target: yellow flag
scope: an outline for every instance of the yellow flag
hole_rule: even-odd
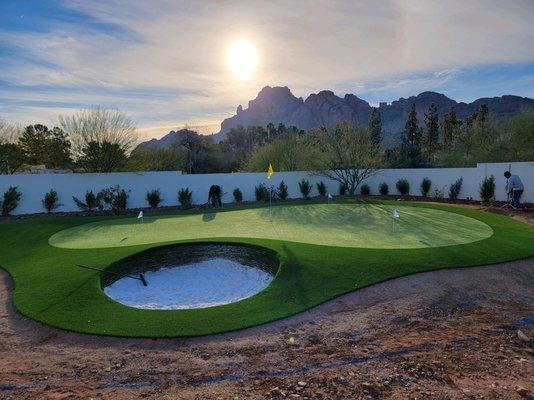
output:
[[[267,178],[270,179],[271,179],[271,178],[274,173],[273,167],[272,166],[270,162],[269,165],[267,172]]]

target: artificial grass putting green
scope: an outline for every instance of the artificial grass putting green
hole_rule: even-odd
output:
[[[115,247],[192,239],[202,239],[222,237],[271,239],[330,246],[373,248],[414,248],[444,246],[467,243],[487,238],[493,234],[492,229],[485,223],[463,215],[431,208],[412,207],[401,204],[355,203],[349,204],[316,204],[273,207],[271,212],[265,208],[261,208],[215,213],[211,210],[201,214],[145,217],[142,225],[137,218],[109,219],[78,226],[58,232],[51,237],[49,243],[54,246],[73,249]],[[398,209],[400,217],[393,220],[392,213],[394,208]]]
[[[63,236],[63,245],[69,242],[64,232],[73,232],[71,244],[78,242],[79,233],[87,232],[87,225],[112,232],[117,229],[108,224],[121,226],[130,224],[129,218],[90,217],[51,218],[17,221],[0,224],[0,265],[10,273],[15,282],[14,304],[26,316],[59,328],[81,332],[122,336],[155,337],[190,336],[230,331],[267,322],[294,314],[342,294],[375,283],[407,274],[434,269],[480,265],[534,256],[534,228],[504,216],[451,206],[419,203],[367,202],[363,206],[389,211],[393,207],[398,208],[401,216],[415,213],[413,218],[421,218],[414,228],[426,221],[436,220],[432,229],[422,230],[415,236],[407,236],[398,223],[395,233],[391,231],[389,215],[375,241],[390,243],[394,247],[396,241],[410,243],[413,248],[370,248],[360,247],[368,238],[355,239],[359,232],[366,236],[374,234],[364,226],[365,217],[359,222],[361,230],[351,228],[350,247],[343,241],[341,246],[299,243],[285,238],[293,232],[314,231],[306,234],[306,240],[329,240],[327,235],[335,235],[336,227],[326,222],[333,218],[345,218],[325,212],[325,206],[278,205],[272,218],[275,222],[282,212],[292,221],[292,231],[281,233],[282,240],[271,238],[237,237],[234,226],[213,233],[213,237],[202,239],[203,242],[240,242],[270,248],[279,254],[281,265],[276,277],[267,289],[252,297],[233,304],[203,309],[168,311],[141,310],[127,307],[111,300],[103,293],[99,274],[93,271],[76,268],[75,263],[104,267],[120,259],[161,244],[155,243],[103,248],[71,249],[50,246]],[[241,225],[249,225],[249,215],[268,218],[267,208],[249,208],[216,213],[206,224],[219,220],[233,220],[227,213],[242,213]],[[170,239],[166,244],[199,241],[198,236],[189,237],[180,231],[181,236]],[[305,227],[297,229],[300,218],[305,216],[305,210],[323,217],[311,222],[301,222]],[[193,232],[203,213],[177,213],[177,215],[191,217]],[[343,210],[354,208],[354,202],[338,202],[330,205]],[[157,229],[143,240],[153,241],[152,235],[159,234]],[[445,238],[434,238],[433,230],[439,231]],[[183,224],[179,228],[186,231],[189,225]],[[459,230],[461,239],[456,238],[455,230]],[[438,247],[428,247],[430,243],[438,243]],[[155,241],[167,240],[164,235]],[[263,219],[257,226],[265,227]],[[450,231],[442,233],[448,224]],[[160,220],[173,219],[167,215]],[[376,220],[373,210],[371,220]],[[112,235],[106,240],[115,240]]]

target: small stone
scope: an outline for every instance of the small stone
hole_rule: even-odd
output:
[[[298,386],[304,387],[307,386],[307,383],[303,381],[299,381],[298,384]]]
[[[469,397],[473,395],[472,394],[471,390],[467,389],[463,389],[462,391],[464,394],[465,395]]]
[[[521,396],[525,398],[531,398],[529,390],[523,387],[519,386],[514,390]]]
[[[520,330],[517,330],[517,336],[520,341],[525,342],[529,342],[530,340],[530,339],[525,333]]]

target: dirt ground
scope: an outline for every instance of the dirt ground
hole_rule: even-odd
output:
[[[11,297],[13,286],[8,274],[0,270],[0,399],[337,399],[534,399],[534,258],[484,267],[428,272],[400,278],[356,291],[291,318],[233,333],[192,339],[120,339],[70,333],[48,327],[21,316],[13,309]]]

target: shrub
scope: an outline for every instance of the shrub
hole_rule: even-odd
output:
[[[156,208],[163,201],[160,194],[160,190],[159,189],[155,189],[146,193],[146,199],[151,208]]]
[[[409,194],[410,187],[409,182],[405,179],[399,179],[396,184],[396,188],[400,195],[405,195]]]
[[[309,196],[312,189],[310,182],[304,179],[303,178],[301,182],[299,182],[299,187],[300,191],[304,198],[305,199],[309,199]]]
[[[190,188],[183,188],[178,191],[178,200],[182,207],[186,208],[191,206],[192,196],[192,192],[188,189]]]
[[[370,189],[369,185],[365,184],[363,184],[360,188],[361,195],[366,196],[370,195]]]
[[[347,188],[345,184],[341,183],[340,182],[339,189],[339,194],[340,196],[344,196],[346,194],[347,190]]]
[[[490,177],[486,177],[482,182],[480,185],[480,189],[479,193],[482,200],[487,203],[487,202],[491,201],[494,196],[495,190],[495,178],[492,174]]]
[[[84,211],[90,212],[96,209],[102,209],[102,203],[101,198],[93,193],[93,191],[87,191],[85,195],[85,203],[73,196],[73,200],[78,208]]]
[[[115,185],[117,186],[104,189],[99,192],[97,196],[101,201],[103,205],[104,204],[108,205],[112,211],[116,214],[121,214],[119,213],[127,208],[127,202],[129,195],[129,191],[123,190],[119,185]]]
[[[430,191],[431,187],[432,184],[430,179],[428,177],[424,177],[421,183],[420,190],[421,188],[421,193],[423,197],[427,197]]]
[[[388,195],[389,191],[389,188],[387,183],[384,182],[379,185],[379,193],[382,195]]]
[[[319,195],[325,197],[327,193],[327,189],[325,183],[322,181],[320,181],[320,182],[316,184]]]
[[[288,190],[287,186],[283,180],[282,180],[279,185],[277,190],[277,194],[278,196],[281,200],[285,200],[288,196]]]
[[[463,180],[463,178],[461,178],[457,180],[452,184],[451,185],[449,191],[449,198],[452,200],[457,200],[461,191]]]
[[[42,201],[43,206],[46,210],[49,213],[62,205],[58,203],[58,195],[56,191],[52,189],[50,191],[46,193]]]
[[[265,185],[266,184],[261,183],[255,187],[255,193],[256,201],[268,201],[269,199],[269,191]]]
[[[239,188],[235,188],[233,192],[233,195],[235,202],[241,202],[243,198],[243,196],[241,190]]]
[[[433,196],[435,198],[443,198],[444,196],[444,189],[441,189],[437,187],[434,189]]]
[[[0,202],[1,210],[1,216],[8,216],[18,205],[20,201],[21,197],[21,193],[17,189],[17,187],[9,187],[7,191],[4,193],[2,202]]]

